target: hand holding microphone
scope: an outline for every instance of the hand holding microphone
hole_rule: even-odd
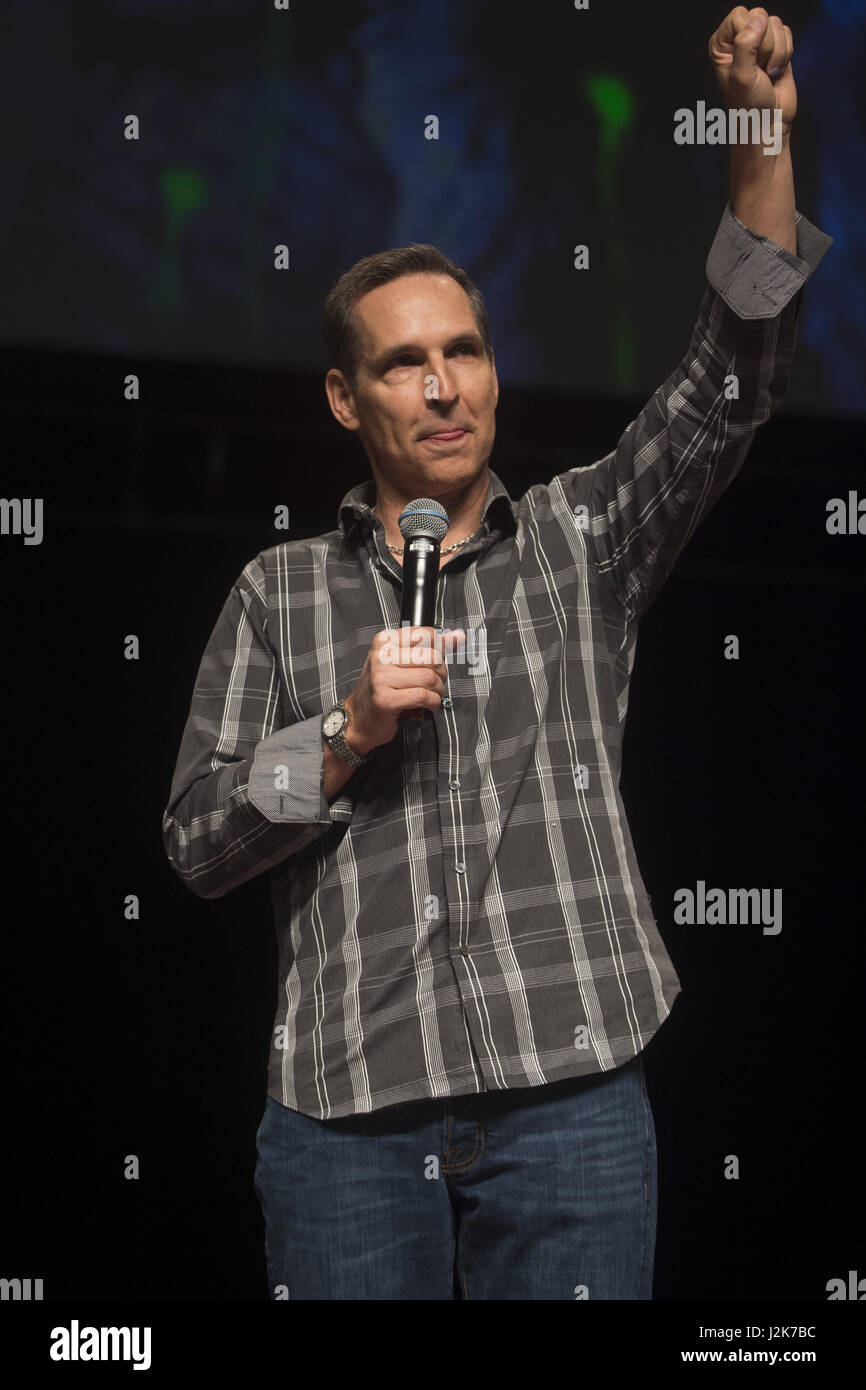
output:
[[[343,702],[349,714],[346,737],[351,746],[362,755],[390,741],[398,731],[400,721],[409,717],[422,718],[440,707],[447,679],[445,653],[453,651],[466,636],[462,630],[438,633],[431,627],[418,626],[392,631],[385,630],[376,634],[370,647],[357,687]]]
[[[422,720],[441,706],[447,675],[444,647],[452,652],[465,635],[462,631],[439,634],[433,629],[441,543],[450,525],[446,510],[433,499],[419,498],[408,504],[399,517],[399,526],[404,542],[400,633],[378,633],[371,647],[357,687],[346,702],[351,718],[346,734],[360,753],[393,739],[400,721],[410,718]]]

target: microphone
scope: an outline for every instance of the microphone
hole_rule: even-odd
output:
[[[447,514],[441,504],[430,498],[420,498],[409,503],[400,515],[398,525],[404,539],[403,560],[403,584],[401,606],[401,625],[407,622],[412,626],[434,627],[436,589],[438,582],[441,542],[450,526]],[[417,711],[405,711],[401,719],[431,713],[421,708]]]

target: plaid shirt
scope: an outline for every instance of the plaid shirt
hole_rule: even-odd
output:
[[[387,550],[371,478],[343,497],[336,529],[322,536],[274,545],[246,565],[227,597],[201,661],[163,822],[164,846],[177,875],[201,898],[216,898],[269,871],[279,951],[278,992],[268,1071],[268,1092],[277,1102],[319,1119],[368,1112],[417,1099],[533,1086],[617,1067],[637,1055],[666,1019],[681,987],[658,930],[636,858],[619,789],[621,749],[639,620],[695,528],[738,472],[757,428],[785,396],[803,285],[832,241],[798,213],[797,257],[739,224],[728,202],[707,261],[707,281],[688,351],[606,457],[531,487],[516,503],[492,470],[480,536],[441,568],[436,601],[436,625],[467,630],[469,663],[452,658],[443,707],[429,720],[404,727],[347,781],[329,805],[323,795],[322,715],[354,690],[375,633],[400,627],[401,568]]]

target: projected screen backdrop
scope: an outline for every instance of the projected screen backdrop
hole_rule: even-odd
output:
[[[0,103],[4,110],[0,340],[5,344],[286,368],[325,368],[319,325],[322,300],[334,278],[362,255],[412,241],[431,241],[466,268],[487,297],[500,381],[538,390],[619,397],[650,394],[684,353],[703,287],[705,258],[727,196],[727,150],[676,145],[674,110],[720,102],[705,45],[729,6],[679,3],[663,9],[594,2],[587,12],[547,0],[529,5],[492,0],[333,3],[293,0],[288,10],[227,0],[125,0],[54,7],[8,0],[0,66]],[[800,109],[792,140],[799,209],[837,240],[807,295],[792,383],[797,411],[866,414],[863,389],[866,326],[866,221],[862,216],[866,0],[817,0],[780,11],[793,30]],[[575,245],[589,247],[589,270],[573,269]],[[273,268],[277,244],[289,247],[289,270]],[[138,117],[139,139],[124,139],[124,119]]]

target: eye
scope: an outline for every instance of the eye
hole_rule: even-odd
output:
[[[386,371],[403,366],[410,366],[415,365],[415,360],[411,353],[403,353],[393,357],[387,364]],[[452,353],[465,353],[471,356],[475,356],[477,351],[475,345],[470,342],[464,342],[455,345],[451,350]]]

